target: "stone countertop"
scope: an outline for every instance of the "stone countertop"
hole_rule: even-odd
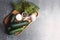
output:
[[[33,2],[40,7],[39,14],[39,15],[36,21],[29,26],[30,27],[26,29],[22,34],[18,36],[12,35],[8,35],[4,33],[4,29],[3,20],[12,10],[12,5],[11,7],[10,2],[15,2],[18,0],[0,0],[0,40],[60,40],[60,0],[27,0]]]

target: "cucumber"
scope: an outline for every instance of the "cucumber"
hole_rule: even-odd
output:
[[[13,30],[9,31],[9,34],[15,34],[17,32],[22,32],[20,31],[24,30],[24,28],[20,28]]]
[[[10,23],[14,22],[16,15],[14,15],[12,14],[10,21]]]
[[[13,28],[16,28],[27,25],[30,23],[28,21],[24,21],[22,22],[11,24],[12,29]]]
[[[23,28],[22,27],[29,24],[29,23],[28,21],[24,21],[19,23],[14,23],[14,24],[12,24],[8,27],[8,31],[7,34],[13,34],[13,30],[15,34],[15,31],[22,30]],[[12,31],[12,32],[11,31]],[[11,32],[11,33],[10,32]]]

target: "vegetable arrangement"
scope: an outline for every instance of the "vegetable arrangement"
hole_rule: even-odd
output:
[[[7,34],[17,34],[15,33],[20,32],[21,33],[25,28],[23,27],[26,27],[32,22],[36,20],[36,18],[38,15],[37,11],[39,10],[39,7],[36,5],[30,2],[24,1],[22,1],[18,3],[13,3],[13,12],[12,10],[11,15],[6,17],[4,21],[7,26],[8,24],[7,30]],[[8,20],[8,21],[7,22],[7,20]]]

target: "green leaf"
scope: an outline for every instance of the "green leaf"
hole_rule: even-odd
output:
[[[25,1],[23,1],[18,4],[14,3],[14,7],[16,10],[28,13],[29,15],[39,10],[39,7],[33,3]]]

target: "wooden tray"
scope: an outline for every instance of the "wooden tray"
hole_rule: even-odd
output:
[[[19,13],[18,11],[14,10],[10,13],[10,14],[6,16],[3,22],[4,22],[5,26],[5,30],[7,31],[8,25],[10,18],[11,14],[14,14],[15,15]],[[29,27],[29,26],[32,22],[27,26],[22,27],[25,29],[21,32],[16,32],[15,35],[19,35],[22,34],[23,31]],[[38,12],[37,15],[38,17]]]

